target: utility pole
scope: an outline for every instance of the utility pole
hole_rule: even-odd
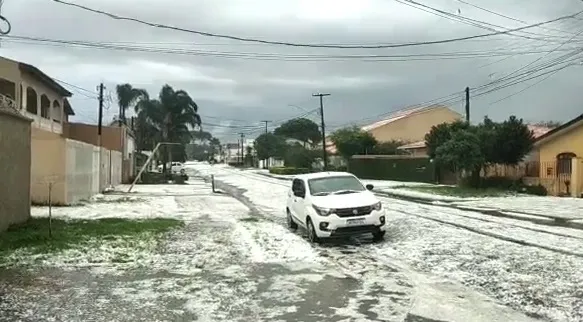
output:
[[[465,106],[466,116],[466,120],[469,124],[470,120],[470,88],[468,87],[466,87],[465,92],[465,101],[466,105]]]
[[[99,103],[98,116],[98,145],[101,147],[102,124],[103,112],[103,103],[104,99],[103,96],[104,86],[102,82],[98,87],[99,95],[98,99]]]
[[[98,87],[99,95],[98,99],[99,103],[98,118],[98,136],[99,156],[98,160],[99,164],[99,189],[101,192],[101,158],[102,134],[102,129],[103,107],[103,103],[104,99],[103,97],[104,85],[105,84],[101,83]]]
[[[260,121],[265,123],[265,134],[269,133],[268,132],[268,123],[272,121],[264,120],[262,121]],[[265,167],[269,169],[269,156],[265,161]]]
[[[325,125],[324,116],[323,101],[323,97],[325,96],[329,96],[332,94],[317,93],[319,94],[312,94],[313,97],[319,97],[320,103],[320,109],[322,137],[323,154],[324,170],[325,171],[327,170],[328,166],[327,153],[326,146]]]
[[[268,132],[268,123],[272,121],[264,120],[260,122],[266,123],[265,124],[265,134],[269,133]]]
[[[245,135],[244,133],[240,133],[241,147],[241,164],[245,163],[244,162],[244,139]]]

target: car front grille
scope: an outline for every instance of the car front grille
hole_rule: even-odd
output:
[[[372,211],[372,206],[363,206],[365,207],[347,208],[343,208],[337,209],[335,210],[335,214],[339,217],[345,218],[346,217],[354,217],[367,215],[371,213]],[[356,214],[355,212],[356,209]]]

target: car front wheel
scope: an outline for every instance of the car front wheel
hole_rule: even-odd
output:
[[[317,235],[313,224],[311,220],[309,219],[308,218],[307,224],[307,228],[308,238],[310,242],[315,243],[319,243],[320,241],[320,240]]]
[[[382,241],[384,238],[386,232],[384,231],[380,231],[373,233],[373,240],[376,241]]]
[[[298,226],[297,223],[294,222],[290,211],[289,212],[289,209],[286,210],[287,214],[287,220],[288,228],[294,231],[297,230]]]

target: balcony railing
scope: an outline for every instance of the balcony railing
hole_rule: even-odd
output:
[[[15,101],[9,97],[5,95],[0,93],[0,108],[9,109],[13,109],[11,110],[18,111],[17,106]]]
[[[0,109],[10,109],[19,112],[20,114],[33,120],[33,126],[50,132],[62,134],[62,126],[60,122],[45,118],[39,115],[31,113],[23,109],[19,109],[15,101],[9,97],[5,95],[0,93]]]

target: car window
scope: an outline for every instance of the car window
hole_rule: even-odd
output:
[[[332,193],[340,191],[365,191],[366,189],[358,179],[352,176],[333,176],[329,177],[317,178],[308,180],[308,184],[310,191],[311,195],[320,194],[325,194]]]
[[[302,184],[302,180],[298,179],[294,179],[292,185],[292,191],[296,191],[300,189],[303,185]]]

